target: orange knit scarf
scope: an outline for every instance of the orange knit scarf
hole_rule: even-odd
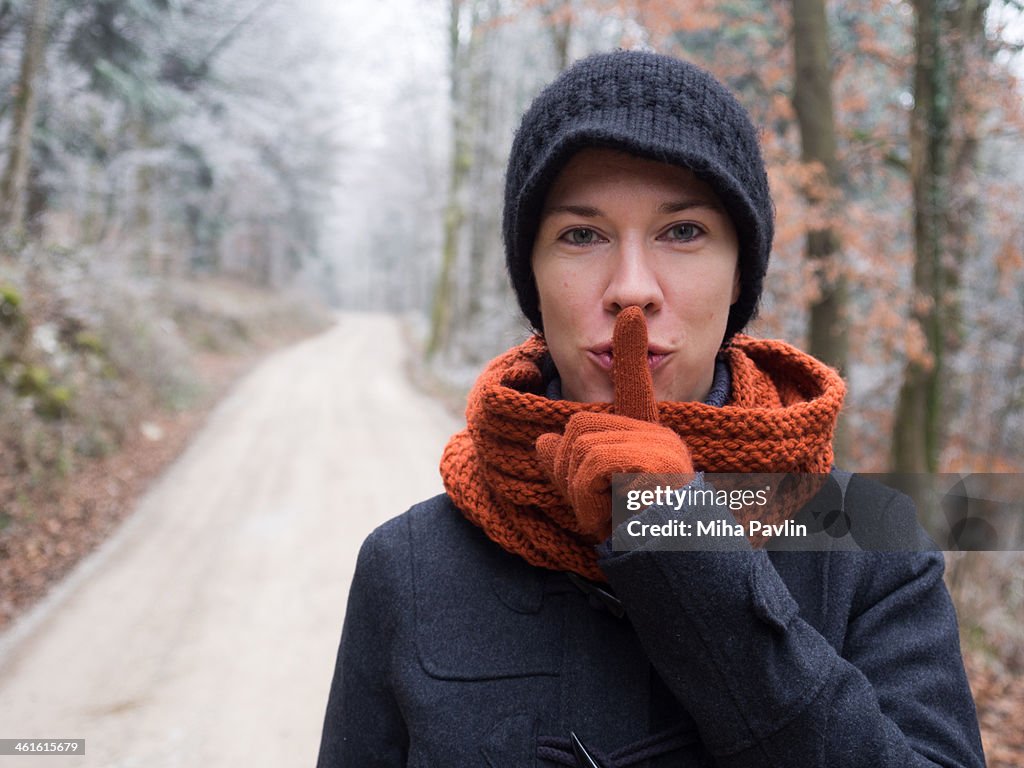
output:
[[[441,472],[446,491],[463,514],[503,548],[542,568],[574,572],[595,581],[605,580],[598,567],[594,543],[582,535],[574,513],[542,469],[536,456],[535,441],[546,432],[562,433],[571,414],[584,410],[611,412],[611,404],[552,400],[544,395],[540,363],[547,350],[542,338],[534,337],[490,362],[467,398],[467,428],[451,437],[441,460]],[[729,403],[721,408],[694,402],[659,402],[659,422],[677,432],[690,449],[695,469],[704,472],[828,473],[833,461],[832,436],[846,388],[837,372],[786,343],[736,335],[726,351],[733,389]]]

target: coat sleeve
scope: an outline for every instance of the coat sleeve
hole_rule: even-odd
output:
[[[975,709],[964,672],[954,610],[942,579],[944,565],[941,553],[830,553],[838,561],[832,577],[859,580],[850,604],[846,635],[839,652],[799,614],[798,605],[764,550],[675,552],[643,547],[622,554],[605,549],[600,565],[621,600],[658,673],[695,720],[706,744],[721,768],[765,766],[975,767],[984,765]],[[893,494],[887,505],[894,514],[906,514],[907,497]]]
[[[383,562],[378,531],[365,541],[360,551],[349,595],[337,660],[327,705],[317,767],[322,768],[388,768],[406,765],[408,739],[404,721],[390,685],[387,664],[390,654],[389,645],[394,634],[380,608],[389,605],[389,570]]]

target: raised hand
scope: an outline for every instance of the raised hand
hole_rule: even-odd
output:
[[[564,434],[548,433],[538,438],[536,446],[541,465],[576,513],[581,532],[596,542],[611,534],[611,482],[613,474],[626,473],[687,475],[694,472],[689,451],[679,436],[670,429],[659,425],[656,397],[648,361],[646,320],[640,307],[628,307],[617,316],[613,337],[613,362],[614,414],[583,412],[575,414],[569,419]]]

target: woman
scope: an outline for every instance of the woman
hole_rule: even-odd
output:
[[[940,553],[769,552],[744,544],[735,551],[673,552],[642,544],[621,552],[611,547],[610,477],[616,473],[829,472],[832,433],[844,390],[837,373],[788,345],[739,336],[758,305],[772,240],[773,208],[755,129],[735,99],[707,73],[681,61],[650,53],[620,52],[583,59],[548,86],[525,114],[511,151],[506,184],[504,231],[509,272],[522,309],[539,334],[490,363],[469,396],[467,430],[453,437],[441,461],[446,494],[422,503],[376,530],[363,545],[354,578],[321,744],[320,768],[382,766],[983,766],[976,718],[959,651],[955,614],[942,581]],[[906,514],[906,499],[878,486],[850,483],[845,503],[888,515]],[[676,512],[652,506],[639,519],[662,520]]]

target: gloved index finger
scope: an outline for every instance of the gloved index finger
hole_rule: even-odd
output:
[[[616,414],[651,422],[658,422],[658,407],[652,377],[648,362],[648,332],[643,310],[637,306],[628,306],[618,314],[613,334],[612,371],[614,394],[613,410]]]

